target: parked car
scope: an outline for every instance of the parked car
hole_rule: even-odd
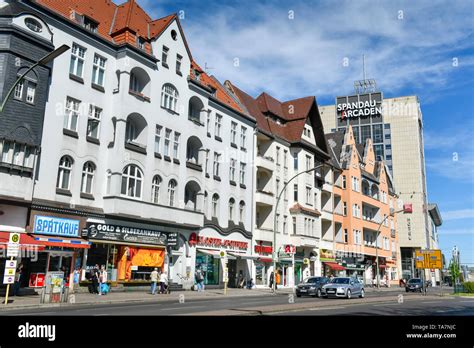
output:
[[[423,284],[421,279],[419,278],[412,278],[408,280],[406,287],[406,292],[411,292],[411,291],[415,292],[419,292],[421,293],[423,289]]]
[[[365,297],[365,291],[363,285],[357,278],[341,277],[336,277],[331,281],[327,284],[322,287],[322,296],[326,298],[331,297],[342,297],[350,299],[355,295],[357,295],[361,298]]]
[[[328,283],[329,279],[330,278],[324,277],[312,277],[305,279],[304,282],[297,285],[296,292],[297,297],[301,297],[301,296],[305,295],[321,297],[322,293],[322,286]]]

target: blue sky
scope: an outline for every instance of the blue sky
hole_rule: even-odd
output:
[[[315,94],[320,105],[332,104],[336,95],[353,93],[353,81],[362,79],[362,53],[366,56],[367,77],[376,79],[379,88],[386,97],[417,95],[420,99],[424,119],[426,160],[429,201],[438,203],[444,222],[440,229],[441,248],[448,258],[454,244],[460,248],[462,262],[474,266],[474,62],[474,2],[469,0],[452,2],[431,0],[416,1],[253,1],[245,0],[236,2],[187,0],[136,0],[155,19],[174,12],[178,13],[194,58],[203,68],[207,62],[209,72],[222,81],[228,80],[255,96],[265,91],[282,100]]]

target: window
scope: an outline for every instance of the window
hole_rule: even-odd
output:
[[[359,192],[359,179],[353,176],[352,177],[352,190],[358,192]]]
[[[96,54],[95,53],[93,67],[92,79],[92,83],[93,83],[100,86],[104,86],[105,68],[106,63],[106,59]]]
[[[317,202],[318,204],[318,197],[316,191],[314,194],[314,207],[316,210],[318,206]]]
[[[278,179],[276,179],[276,188],[275,195],[277,198],[280,193],[280,180]]]
[[[81,78],[83,77],[83,73],[84,61],[86,49],[74,43],[72,48],[71,51],[70,70],[70,74],[74,75]]]
[[[82,176],[81,192],[89,194],[92,194],[93,186],[93,182],[95,169],[95,165],[91,162],[86,162],[83,167]]]
[[[241,147],[244,149],[246,149],[246,134],[247,130],[246,127],[241,126]]]
[[[312,160],[311,156],[307,155],[306,156],[306,170],[310,170],[312,167],[311,162],[312,164]]]
[[[371,138],[371,129],[370,125],[368,126],[361,126],[361,143],[365,145],[366,139]]]
[[[245,183],[245,178],[246,164],[241,162],[240,165],[240,184],[244,185]]]
[[[207,150],[206,149],[205,158],[205,172],[206,174],[210,173],[208,172],[209,164],[209,152],[211,151]]]
[[[130,197],[137,198],[141,198],[142,192],[142,185],[143,175],[141,170],[137,166],[133,165],[128,165],[124,170],[122,174],[121,194]]]
[[[87,136],[97,139],[99,138],[99,132],[100,120],[102,112],[102,109],[97,107],[93,105],[90,105],[89,112],[87,130]]]
[[[388,161],[392,160],[392,155],[386,155],[386,160]]]
[[[276,163],[279,167],[280,163],[280,147],[277,146],[276,149]]]
[[[377,145],[374,145],[374,149],[375,157],[376,160],[382,160],[384,155],[384,152],[383,145],[381,144]]]
[[[387,150],[391,150],[391,144],[387,144],[386,146],[385,144],[385,149]]]
[[[378,143],[383,142],[383,131],[382,124],[372,125],[373,137],[373,141],[374,143]]]
[[[80,104],[81,102],[72,98],[68,97],[66,101],[66,109],[63,128],[73,131],[77,131],[77,125],[78,121],[79,111]]]
[[[296,184],[294,184],[294,201],[297,202],[298,200],[298,185]]]
[[[352,212],[354,217],[360,218],[360,209],[359,205],[355,204],[353,204],[352,208]]]
[[[10,151],[11,143],[9,142],[3,141],[2,156],[2,162],[6,163],[10,163]]]
[[[239,205],[239,220],[242,224],[244,222],[245,212],[245,202],[243,201],[241,201]]]
[[[172,85],[167,83],[163,85],[161,97],[161,106],[166,109],[176,112],[177,112],[177,103],[179,95],[177,89]]]
[[[283,232],[284,234],[288,234],[287,221],[287,217],[286,214],[283,218]]]
[[[354,244],[357,245],[361,245],[362,243],[362,238],[361,238],[362,236],[361,231],[357,230],[353,230],[354,238]]]
[[[344,243],[348,243],[348,230],[346,229],[344,229]]]
[[[345,189],[346,189],[346,176],[344,175],[342,175],[342,188]]]
[[[286,169],[288,166],[288,151],[286,150],[284,150],[283,164]]]
[[[165,129],[165,133],[164,148],[164,156],[168,156],[169,158],[169,154],[171,138],[172,130],[170,129]]]
[[[218,214],[218,210],[219,208],[218,203],[219,205],[219,198],[218,194],[214,194],[212,198],[212,217],[217,218]]]
[[[390,133],[386,133],[388,134],[384,134],[386,135],[384,136],[386,140],[392,139],[391,138],[391,134]]]
[[[386,124],[388,123],[384,124],[384,128],[386,129],[390,129],[390,124]]]
[[[175,205],[175,196],[177,184],[176,180],[173,179],[169,181],[168,188],[168,204],[170,207],[174,207]]]
[[[311,196],[312,198],[311,191],[311,187],[306,187],[306,204],[311,205]]]
[[[181,68],[182,60],[182,56],[178,54],[177,53],[176,64],[176,72],[177,74],[181,74]]]
[[[176,132],[174,132],[174,136],[173,153],[173,157],[177,159],[179,154],[179,145],[180,133]]]
[[[146,42],[144,38],[140,37],[138,37],[137,42],[137,44],[138,48],[139,48],[143,50],[146,48]]]
[[[219,177],[220,161],[221,154],[214,152],[214,159],[213,174],[214,176]]]
[[[210,134],[210,126],[211,116],[209,112],[207,113],[206,122],[206,129],[208,134]]]
[[[216,113],[215,128],[215,136],[220,137],[221,135],[222,117],[221,115],[217,114]]]
[[[359,137],[359,127],[353,127],[353,134],[355,142],[358,143],[360,142]]]
[[[161,138],[162,126],[158,125],[156,125],[155,134],[155,153],[160,153]]]
[[[293,233],[294,234],[298,233],[297,232],[297,222],[296,217],[292,217]]]
[[[347,216],[347,202],[343,202],[343,216]]]
[[[152,195],[151,199],[153,203],[158,204],[159,202],[159,196],[162,179],[159,175],[155,175],[153,178],[152,183]]]
[[[298,170],[298,153],[295,152],[294,155],[294,170]]]
[[[237,127],[237,123],[233,122],[231,122],[231,142],[232,144],[236,144],[236,137]]]
[[[287,201],[288,201],[288,194],[287,183],[285,180],[284,185],[285,189],[284,190],[284,200]]]
[[[27,89],[26,102],[32,104],[33,104],[35,99],[36,85],[34,82],[29,81],[28,84]]]
[[[234,221],[234,215],[235,201],[232,197],[229,201],[229,219],[230,221]]]
[[[169,50],[169,48],[165,46],[163,46],[162,55],[162,65],[167,66],[167,62]]]
[[[235,183],[235,179],[236,163],[237,161],[235,159],[231,159],[230,162],[230,181],[234,181]]]
[[[280,214],[277,213],[276,216],[276,231],[279,232],[280,232]]]
[[[15,86],[14,97],[15,99],[22,100],[23,96],[24,80],[22,80]]]
[[[31,30],[35,32],[42,32],[42,26],[40,22],[33,18],[26,18],[25,21],[24,20],[26,26]]]
[[[98,27],[97,22],[85,16],[83,16],[83,27],[88,30],[95,33],[96,32],[97,32]]]
[[[61,189],[68,190],[70,189],[70,181],[73,163],[73,161],[71,157],[67,156],[63,156],[60,160],[58,174],[57,183],[56,187]]]

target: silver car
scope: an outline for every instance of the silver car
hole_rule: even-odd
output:
[[[365,292],[362,284],[357,278],[341,277],[336,277],[327,284],[322,287],[322,296],[326,298],[331,297],[341,297],[350,299],[351,298],[358,295],[361,299],[365,296]]]

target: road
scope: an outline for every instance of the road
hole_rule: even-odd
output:
[[[180,304],[178,297],[173,301],[162,302],[124,303],[84,305],[73,305],[69,306],[0,311],[0,315],[14,315],[55,316],[68,315],[79,316],[90,315],[94,316],[135,315],[229,315],[236,314],[240,315],[251,314],[286,315],[474,315],[474,299],[430,296],[426,298],[419,294],[399,292],[384,292],[366,291],[366,299],[354,299],[350,300],[342,299],[295,298],[292,304],[288,294],[283,294],[263,296],[246,296],[229,298],[221,297],[188,300]],[[403,294],[404,298],[403,304],[398,302],[398,293]]]

